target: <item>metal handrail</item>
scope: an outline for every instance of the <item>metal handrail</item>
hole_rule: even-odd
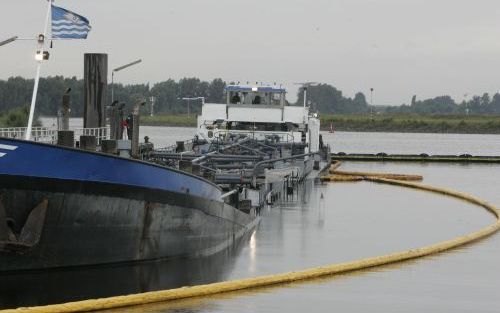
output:
[[[252,173],[252,186],[256,187],[256,181],[258,173],[258,171],[262,165],[271,163],[275,163],[281,161],[285,161],[304,157],[318,154],[318,152],[309,152],[311,153],[300,154],[282,158],[265,160],[255,163]]]
[[[77,128],[71,129],[74,131],[75,137],[75,142],[77,137],[78,138],[82,135],[91,136],[95,136],[97,141],[97,145],[101,144],[102,140],[106,140],[110,138],[110,128],[111,127],[107,126],[106,127],[94,128]]]
[[[31,132],[33,140],[34,141],[51,143],[57,140],[57,131],[46,127],[33,127]],[[25,127],[11,127],[7,128],[0,128],[0,137],[18,139],[24,139],[26,134],[27,128]]]
[[[266,136],[273,136],[275,135],[280,136],[280,139],[286,142],[294,142],[294,138],[293,134],[290,134],[290,132],[277,131],[263,131],[241,130],[233,130],[221,129],[217,129],[215,130],[214,131],[214,137],[219,137],[219,134],[230,134],[228,133],[237,134],[243,134],[247,136],[247,137],[251,137],[260,134]],[[282,139],[286,138],[286,140]]]
[[[58,130],[53,128],[45,127],[33,127],[31,133],[31,137],[33,141],[49,143],[53,144],[57,143],[58,134]],[[69,129],[74,131],[75,137],[75,142],[82,135],[86,135],[95,136],[97,140],[97,144],[101,144],[102,140],[109,139],[110,134],[110,130],[109,125],[105,127],[95,128],[75,128]],[[27,128],[25,127],[11,127],[7,128],[0,128],[0,137],[16,139],[24,139],[26,134]]]

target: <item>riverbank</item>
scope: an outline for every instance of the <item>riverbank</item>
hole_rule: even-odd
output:
[[[331,123],[335,131],[368,132],[438,133],[479,134],[500,134],[500,116],[488,115],[437,115],[433,116],[427,115],[401,114],[376,114],[372,117],[368,114],[361,115],[320,115],[322,130],[328,130]],[[141,117],[141,124],[151,126],[166,126],[189,127],[196,127],[196,116],[192,113],[189,117],[186,115],[157,115],[152,117],[146,116]]]
[[[385,132],[430,133],[447,133],[470,134],[500,134],[500,116],[486,115],[468,115],[431,115],[397,114],[376,114],[372,116],[366,114],[364,115],[327,115],[321,116],[321,122],[322,128],[328,129],[331,123],[335,130],[359,132]]]
[[[190,114],[190,117],[186,114],[180,114],[178,115],[165,115],[145,116],[141,116],[140,123],[141,121],[141,125],[150,126],[161,126],[182,127],[196,127],[197,123],[197,118],[195,114]]]

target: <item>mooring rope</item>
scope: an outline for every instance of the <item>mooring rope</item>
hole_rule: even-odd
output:
[[[500,213],[494,206],[478,198],[456,191],[417,183],[377,177],[373,175],[354,176],[359,177],[363,180],[379,183],[394,185],[422,190],[454,197],[482,207],[495,216],[496,222],[475,232],[431,245],[399,252],[342,263],[333,264],[299,271],[243,279],[174,289],[98,299],[79,301],[62,304],[13,309],[0,311],[4,313],[35,312],[43,313],[82,312],[126,307],[195,297],[199,297],[248,289],[283,284],[365,269],[415,259],[458,247],[489,236],[500,230]],[[340,175],[348,177],[350,175]]]

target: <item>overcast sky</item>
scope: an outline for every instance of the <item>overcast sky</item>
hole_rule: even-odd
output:
[[[87,40],[56,42],[51,52],[51,60],[42,67],[42,75],[83,76],[83,52],[104,52],[109,54],[110,69],[142,57],[143,63],[118,73],[115,77],[119,83],[153,83],[171,78],[198,77],[205,80],[220,77],[227,81],[258,81],[284,83],[292,94],[288,97],[294,100],[296,91],[293,82],[314,81],[333,84],[349,97],[362,90],[368,97],[370,87],[374,88],[374,104],[388,104],[397,105],[409,102],[414,93],[419,99],[448,94],[460,102],[466,94],[494,93],[500,89],[500,0],[459,1],[455,0],[246,0],[59,0],[54,3],[89,18],[93,28]],[[0,40],[16,35],[32,36],[42,31],[47,0],[0,0]],[[18,41],[0,48],[0,80],[12,76],[34,77],[36,65],[33,60],[34,43]]]

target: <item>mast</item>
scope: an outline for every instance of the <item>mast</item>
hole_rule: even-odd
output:
[[[51,16],[51,8],[53,0],[47,0],[48,2],[47,10],[44,29],[43,34],[40,34],[38,38],[38,49],[36,54],[37,66],[32,98],[30,109],[29,118],[26,132],[25,137],[26,140],[30,140],[31,136],[34,113],[36,102],[38,88],[40,75],[41,65],[45,58],[45,40],[48,30],[49,23]]]

